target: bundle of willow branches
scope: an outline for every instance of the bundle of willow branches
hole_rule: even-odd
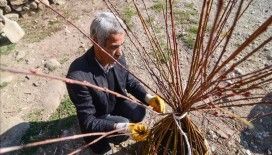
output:
[[[136,33],[132,31],[129,26],[126,32],[142,59],[146,70],[149,72],[150,76],[160,91],[160,95],[172,109],[172,113],[168,114],[153,127],[145,145],[144,154],[152,154],[156,153],[163,154],[208,154],[209,149],[204,137],[200,131],[199,127],[195,125],[187,114],[196,111],[204,109],[212,109],[220,112],[229,118],[238,120],[252,127],[251,123],[238,115],[223,108],[234,106],[245,106],[248,101],[249,97],[253,97],[252,92],[271,83],[272,79],[272,65],[241,75],[232,77],[230,76],[235,70],[239,66],[271,41],[272,37],[269,36],[261,40],[258,45],[252,48],[248,48],[256,39],[266,32],[271,24],[272,20],[271,16],[264,22],[247,38],[235,49],[229,47],[236,40],[232,39],[237,24],[253,0],[246,2],[243,0],[230,0],[226,1],[220,0],[215,1],[209,0],[204,0],[200,14],[196,38],[193,48],[193,52],[190,64],[189,74],[186,75],[186,68],[182,68],[181,55],[186,51],[180,51],[176,25],[179,21],[175,18],[174,1],[170,0],[166,0],[160,9],[161,15],[159,23],[161,23],[165,33],[163,40],[156,32],[156,26],[151,20],[150,10],[144,0],[139,1],[133,0],[134,6],[143,29],[144,38],[139,39]],[[117,16],[123,16],[112,1],[104,0],[108,7]],[[228,98],[231,104],[226,105],[221,99]],[[258,103],[250,103],[251,106]],[[166,48],[161,45],[166,45]],[[183,9],[182,7],[177,9]]]

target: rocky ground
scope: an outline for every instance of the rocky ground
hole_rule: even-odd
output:
[[[6,45],[1,42],[1,54],[0,63],[13,68],[24,69],[34,68],[45,73],[64,77],[71,62],[77,57],[83,54],[91,45],[90,41],[82,36],[79,32],[66,23],[58,16],[46,8],[36,13],[19,19],[18,23],[22,26],[26,33],[25,37],[15,45]],[[1,147],[22,144],[21,139],[34,127],[41,126],[47,124],[60,125],[52,121],[48,121],[55,112],[61,101],[66,98],[67,93],[65,86],[62,82],[50,80],[32,76],[18,75],[0,72],[0,80],[1,110],[0,121]],[[210,119],[219,124],[220,129],[212,128],[204,128],[203,131],[209,141],[213,153],[221,155],[230,154],[267,154],[271,155],[272,149],[272,122],[271,116],[254,122],[257,127],[255,130],[245,129],[240,133],[234,133],[235,129],[240,127],[239,123],[231,122],[234,127],[230,128],[223,124],[224,120]],[[67,18],[71,20],[88,34],[90,22],[97,11],[107,10],[103,2],[91,0],[79,0],[77,1],[68,0],[62,1],[61,5],[51,5],[64,14]],[[240,44],[243,39],[248,37],[251,32],[266,19],[272,15],[272,1],[268,0],[257,0],[252,4],[241,21],[235,35],[236,44],[232,44],[232,48]],[[251,69],[255,69],[272,64],[272,45],[270,42],[261,52],[250,59],[250,61],[237,70],[237,74],[242,74],[247,73]],[[129,42],[127,42],[124,49],[131,71],[144,81],[154,87],[142,65],[142,61]],[[83,144],[82,140],[61,143],[39,148],[33,151],[29,151],[33,154],[66,154],[77,148]],[[249,107],[230,109],[241,114],[243,117],[252,117],[264,109],[268,112],[272,110],[270,106],[257,106],[253,107]],[[122,144],[123,145],[113,146],[112,152],[116,154],[136,154],[134,150],[137,145],[133,145],[132,140]],[[74,120],[73,125],[60,131],[59,136],[65,136],[80,133],[78,127],[75,116],[70,116],[66,118],[62,118],[63,123],[69,120]],[[181,50],[185,53],[183,56],[186,63],[191,55],[191,50],[181,41]],[[267,94],[263,100],[271,100],[272,85],[262,90],[261,93]],[[132,15],[130,20],[134,30],[141,32],[136,19]],[[194,120],[201,125],[203,125],[203,119],[196,117],[201,114],[195,114]],[[178,4],[183,9],[184,5],[192,2],[188,0]],[[197,1],[193,1],[195,8],[199,9],[201,4]],[[271,26],[266,35],[272,36]],[[145,121],[149,122],[152,116],[148,115]],[[209,125],[204,120],[204,126]],[[123,7],[129,5],[124,2]],[[86,150],[83,154],[90,154]],[[23,152],[23,154],[29,154],[29,152]],[[15,152],[16,155],[22,152]],[[33,127],[33,122],[37,123]],[[233,136],[229,137],[226,133]],[[177,31],[183,34],[185,32]]]

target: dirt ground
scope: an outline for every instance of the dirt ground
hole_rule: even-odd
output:
[[[81,55],[91,46],[91,42],[76,30],[48,9],[44,9],[39,13],[33,16],[22,18],[19,22],[26,32],[26,36],[11,49],[8,54],[1,55],[0,63],[13,68],[24,69],[34,68],[49,74],[64,77],[70,64],[73,60]],[[64,84],[37,77],[20,75],[8,75],[12,80],[8,85],[0,89],[1,97],[1,112],[0,121],[1,147],[8,146],[17,145],[21,143],[20,139],[29,126],[28,122],[37,121],[41,122],[46,121],[49,117],[56,109],[60,101],[67,93]],[[216,124],[220,128],[210,127],[212,125],[201,117],[203,113],[199,112],[191,116],[197,124],[203,127],[202,131],[206,136],[209,142],[213,154],[223,155],[234,154],[257,154],[272,154],[272,120],[271,116],[258,120],[252,122],[257,127],[253,129],[242,128],[240,123],[233,121],[227,121],[221,118],[207,118],[212,122]],[[98,11],[103,11],[107,10],[103,2],[92,0],[66,0],[64,4],[60,6],[52,5],[88,34],[90,22]],[[272,0],[256,0],[249,8],[241,20],[233,38],[236,42],[229,48],[235,48],[258,26],[266,19],[272,15]],[[243,64],[239,69],[242,74],[272,64],[272,43],[270,42],[257,54],[250,58],[248,62]],[[155,87],[142,65],[142,61],[137,53],[129,41],[127,41],[124,50],[130,70],[154,88]],[[34,154],[66,154],[77,148],[83,144],[82,140],[65,142],[39,148]],[[238,108],[232,108],[228,110],[238,113],[243,117],[250,118],[262,112],[272,112],[271,106],[257,106]],[[117,146],[113,146],[112,154],[134,154],[137,147],[130,139],[129,141]],[[181,40],[179,48],[183,51],[182,59],[185,63],[189,63],[192,52]],[[61,136],[71,135],[80,133],[76,120],[74,125],[68,129],[62,130]],[[256,93],[266,94],[262,100],[272,100],[272,84]],[[50,70],[46,65],[51,58],[57,60],[60,64],[56,69]],[[181,10],[185,3],[193,3],[196,9],[200,9],[201,3],[195,0],[191,1],[187,0],[179,2]],[[131,20],[134,29],[138,34],[142,33],[141,28],[137,23],[133,16]],[[264,36],[272,36],[271,25]],[[154,119],[148,114],[145,120],[147,122]],[[125,7],[129,3],[123,2],[119,7]],[[182,67],[185,68],[184,72],[187,73],[186,64]],[[251,46],[257,46],[257,41]],[[53,104],[46,104],[51,100]],[[53,89],[59,90],[56,92],[52,92]],[[90,154],[86,151],[81,154]],[[156,1],[148,1],[149,4]],[[20,152],[16,152],[13,154],[20,154]],[[65,118],[64,121],[68,120],[70,118]]]

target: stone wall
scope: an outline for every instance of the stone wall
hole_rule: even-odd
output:
[[[39,0],[0,0],[0,15],[4,15],[8,17],[11,16],[13,16],[10,18],[17,18],[35,14],[38,11],[44,8],[45,6],[42,4],[41,4]],[[50,4],[61,4],[65,1],[63,0],[41,0],[45,3],[49,5]],[[17,19],[12,19],[15,20]]]

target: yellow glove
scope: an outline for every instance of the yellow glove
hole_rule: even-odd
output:
[[[149,134],[149,130],[147,126],[141,123],[129,123],[128,128],[129,133],[130,131],[131,136],[134,140],[138,142],[141,141],[145,141],[147,137]]]
[[[154,111],[161,113],[165,113],[165,104],[164,100],[162,100],[159,96],[155,96],[151,98],[148,102],[148,104],[152,107]]]

